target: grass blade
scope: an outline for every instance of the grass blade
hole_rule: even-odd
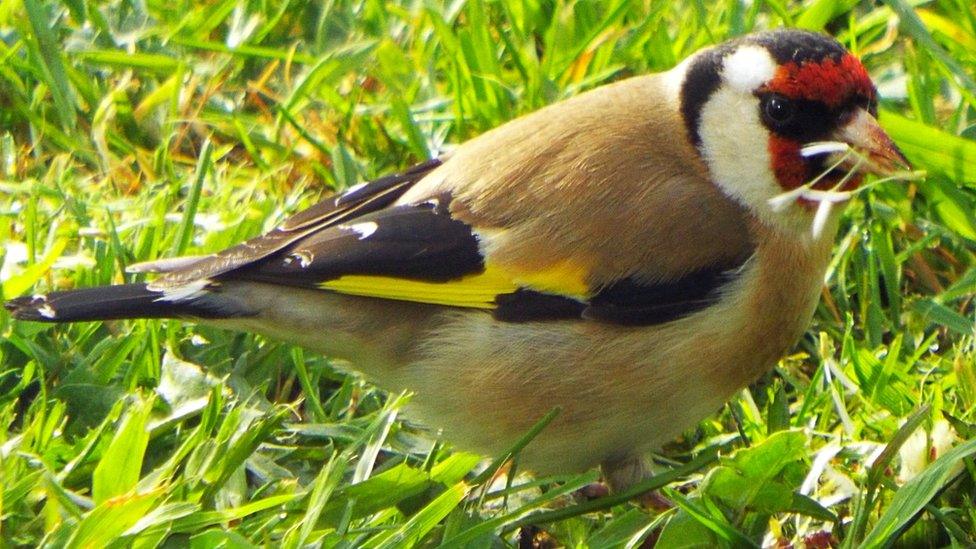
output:
[[[888,545],[897,539],[899,534],[908,528],[921,510],[951,481],[960,462],[976,453],[976,439],[971,439],[950,450],[937,459],[921,473],[898,490],[882,515],[861,544],[865,547],[876,547]]]

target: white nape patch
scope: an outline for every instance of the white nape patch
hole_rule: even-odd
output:
[[[192,299],[205,293],[206,286],[211,283],[209,279],[200,279],[175,288],[163,290],[163,295],[153,301],[167,301],[174,302]]]
[[[378,228],[378,224],[375,222],[363,222],[350,225],[340,225],[338,228],[353,231],[359,235],[358,239],[363,240],[375,233]]]
[[[759,46],[751,45],[744,45],[725,57],[723,61],[722,75],[726,83],[740,92],[752,92],[773,78],[777,68],[777,64],[767,50]]]
[[[662,74],[663,79],[662,81],[665,87],[670,93],[665,94],[669,97],[678,99],[681,95],[681,90],[686,78],[688,69],[696,58],[703,52],[708,50],[703,49],[696,53],[687,57],[677,65],[666,72]]]

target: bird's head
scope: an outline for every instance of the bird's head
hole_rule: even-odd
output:
[[[746,36],[698,53],[674,70],[680,78],[681,109],[688,135],[704,161],[714,182],[728,195],[754,212],[760,220],[785,230],[807,229],[825,221],[815,219],[822,200],[835,201],[860,185],[864,174],[889,175],[909,167],[905,158],[877,122],[877,91],[861,62],[835,40],[823,35],[799,30],[780,30]]]

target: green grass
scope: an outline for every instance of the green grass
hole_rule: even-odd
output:
[[[859,2],[842,0],[688,3],[571,0],[244,2],[24,0],[0,3],[0,229],[3,295],[140,280],[123,272],[126,264],[175,254],[211,252],[271,228],[288,214],[339,188],[401,168],[527,111],[619,77],[667,68],[703,45],[755,29],[792,25],[828,31],[861,55],[882,91],[882,122],[927,179],[876,187],[849,206],[816,320],[796,348],[773,372],[662,452],[663,475],[653,481],[672,506],[651,511],[615,497],[586,502],[573,494],[597,472],[554,479],[502,474],[416,428],[397,414],[407,396],[388,395],[357,378],[338,373],[329,359],[257,337],[169,322],[143,321],[53,326],[14,322],[0,312],[0,546],[369,546],[437,545],[513,546],[531,539],[556,546],[631,547],[656,538],[660,547],[772,544],[779,540],[815,547],[900,544],[961,547],[975,545],[976,351],[973,334],[976,254],[976,10],[970,0]]]

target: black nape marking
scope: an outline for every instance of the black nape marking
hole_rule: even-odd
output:
[[[681,88],[680,97],[680,108],[689,139],[696,148],[700,147],[701,141],[699,126],[704,105],[721,84],[722,59],[729,50],[722,45],[702,53],[694,60],[688,70]]]
[[[583,319],[628,326],[649,326],[673,321],[689,315],[717,302],[721,297],[721,288],[735,280],[738,270],[736,264],[699,270],[672,281],[653,284],[642,283],[632,278],[625,278],[606,287],[586,303],[562,296],[547,294],[525,289],[497,297],[494,317],[499,320],[513,322]]]

